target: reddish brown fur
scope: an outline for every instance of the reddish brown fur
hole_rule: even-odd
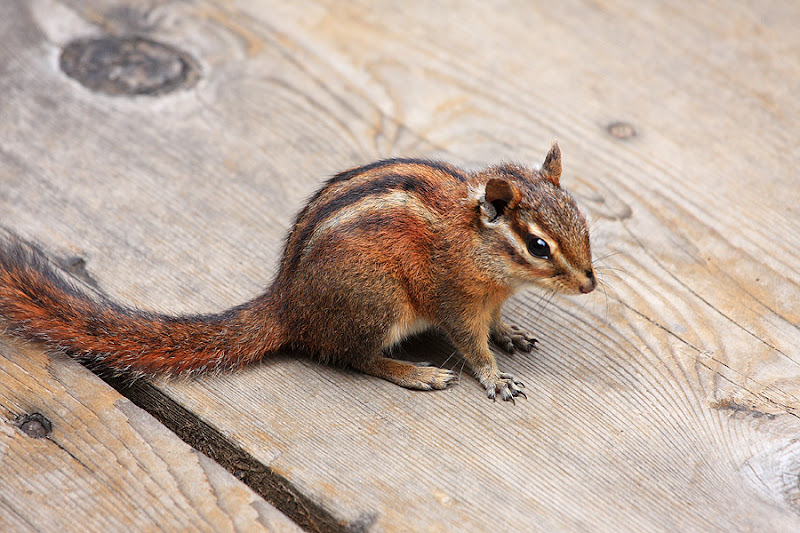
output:
[[[241,365],[259,359],[263,353],[281,348],[283,334],[277,325],[264,320],[265,315],[258,310],[266,305],[269,299],[266,295],[243,306],[218,315],[203,316],[171,317],[127,309],[102,299],[91,299],[57,273],[38,251],[17,243],[4,243],[0,255],[0,313],[9,327],[18,334],[62,349],[75,356],[95,360],[112,369],[151,374],[158,372],[179,373]]]
[[[331,178],[298,215],[286,243],[280,269],[271,287],[256,299],[218,315],[171,317],[127,309],[102,299],[91,299],[63,279],[40,255],[29,248],[9,242],[0,252],[0,314],[15,333],[61,348],[75,356],[93,359],[112,369],[148,373],[167,371],[177,373],[238,366],[285,347],[302,351],[326,361],[347,365],[411,388],[443,388],[455,379],[451,372],[387,360],[380,353],[387,345],[419,327],[438,326],[458,347],[489,392],[510,400],[520,392],[512,378],[500,374],[487,344],[488,336],[529,350],[532,344],[512,335],[499,318],[502,302],[520,285],[552,279],[562,288],[574,292],[591,284],[591,255],[584,220],[571,198],[558,187],[561,154],[554,148],[542,173],[507,165],[471,175],[445,164],[414,160],[388,160],[345,172]],[[564,250],[549,261],[532,258],[524,248],[530,222],[546,231],[554,247]]]

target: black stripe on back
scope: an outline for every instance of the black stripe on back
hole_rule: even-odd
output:
[[[468,180],[464,174],[448,164],[442,162],[411,158],[393,158],[375,162],[339,173],[330,179],[325,185],[328,185],[345,181],[362,174],[374,170],[379,169],[398,164],[415,164],[428,167],[445,173],[458,181],[463,182]]]
[[[350,169],[339,173],[327,180],[323,186],[309,199],[305,207],[295,220],[295,224],[300,220],[309,206],[316,202],[323,193],[331,186],[348,180],[371,171],[388,167],[400,164],[414,164],[428,167],[445,173],[454,179],[460,182],[467,182],[467,176],[454,167],[442,162],[411,158],[392,158],[374,162],[363,166]]]
[[[295,244],[294,253],[287,264],[287,268],[294,270],[299,263],[301,252],[316,229],[322,222],[341,210],[360,201],[366,197],[378,195],[393,190],[402,190],[413,194],[428,195],[433,193],[433,189],[430,184],[416,176],[391,173],[342,191],[343,193],[320,205],[314,210],[304,222],[304,226],[299,235]]]

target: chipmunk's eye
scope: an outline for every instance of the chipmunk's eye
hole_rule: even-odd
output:
[[[535,257],[542,259],[549,259],[551,255],[550,249],[547,243],[542,239],[538,237],[534,236],[529,236],[527,240],[527,247],[530,254]]]

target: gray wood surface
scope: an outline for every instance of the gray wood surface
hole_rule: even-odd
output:
[[[528,402],[492,404],[466,373],[457,388],[435,393],[410,392],[379,380],[282,356],[243,371],[191,380],[157,380],[158,387],[346,523],[374,531],[795,531],[799,530],[800,409],[800,186],[799,177],[800,6],[787,2],[674,3],[642,2],[384,2],[373,5],[316,1],[145,2],[33,0],[0,4],[0,223],[59,257],[81,256],[97,285],[119,301],[150,309],[177,313],[219,310],[255,295],[270,281],[291,217],[327,176],[345,168],[389,155],[439,157],[466,167],[512,160],[536,164],[556,137],[564,154],[563,184],[574,193],[592,221],[593,242],[605,287],[588,297],[543,299],[535,290],[522,293],[507,306],[507,318],[536,332],[542,348],[531,356],[501,357],[501,366],[527,383]],[[196,58],[203,74],[194,88],[156,97],[105,96],[88,90],[58,70],[59,51],[74,38],[105,34],[141,35],[176,46]],[[439,339],[423,338],[410,347],[413,354],[460,370],[462,362]]]
[[[132,404],[76,362],[60,358],[50,358],[37,347],[4,339],[0,344],[0,479],[0,530],[6,532],[37,531],[258,531],[290,532],[301,531],[296,525],[218,465],[177,438],[145,412]],[[25,415],[42,414],[51,425],[49,436],[29,437],[20,427]]]

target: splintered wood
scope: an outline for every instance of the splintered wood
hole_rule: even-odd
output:
[[[501,367],[526,383],[527,401],[491,403],[447,344],[434,335],[415,340],[397,357],[442,363],[462,375],[458,386],[441,392],[417,393],[368,377],[283,355],[242,371],[187,380],[156,379],[159,390],[332,516],[344,528],[367,531],[785,531],[800,531],[800,352],[800,147],[800,31],[800,4],[788,2],[670,3],[628,1],[535,3],[387,2],[374,6],[323,1],[127,2],[120,0],[16,0],[0,4],[0,207],[4,229],[38,244],[79,279],[122,303],[172,314],[222,310],[256,295],[271,281],[292,216],[325,179],[337,171],[380,158],[399,156],[440,158],[469,168],[506,161],[536,164],[556,138],[563,152],[562,185],[573,193],[589,218],[602,287],[587,297],[555,297],[529,289],[508,304],[505,318],[536,333],[541,345],[532,355],[499,356]],[[0,528],[72,531],[154,529],[243,529],[269,527],[266,502],[74,363],[4,338],[0,351]],[[138,36],[144,53],[158,42],[163,57],[139,70],[61,71],[61,52],[73,42],[106,36]],[[37,411],[53,423],[51,436],[36,440],[22,433],[16,417]],[[80,72],[103,76],[121,90],[111,95],[80,79]],[[180,86],[182,69],[196,68],[189,88]]]

